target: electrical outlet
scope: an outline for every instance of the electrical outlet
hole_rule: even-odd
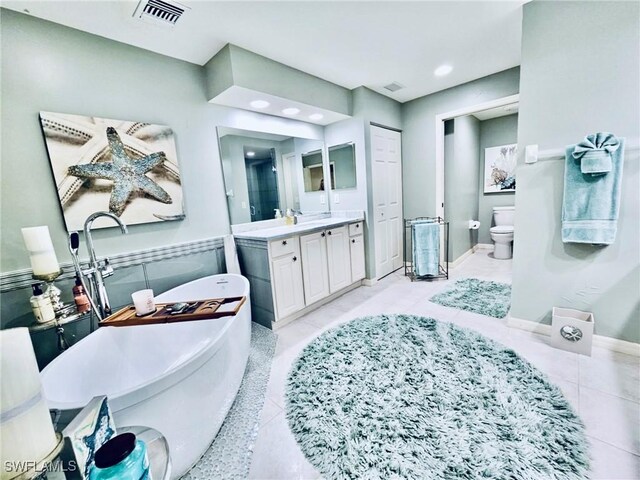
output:
[[[246,209],[247,207],[247,206],[246,202],[242,201],[244,202],[241,202],[241,207],[242,209]]]
[[[339,202],[340,204],[340,197],[338,193],[334,193],[334,203],[338,204]]]
[[[320,204],[324,205],[326,203],[326,199],[325,194],[321,194],[320,197]]]

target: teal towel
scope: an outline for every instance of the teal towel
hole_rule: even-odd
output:
[[[600,132],[595,134],[589,135],[575,147],[572,154],[574,158],[580,161],[581,172],[586,174],[597,175],[601,175],[610,172],[613,166],[612,156],[620,147],[620,140],[611,133],[605,132]]]
[[[414,271],[417,276],[421,276],[430,275],[435,276],[439,275],[440,239],[440,225],[431,221],[415,222],[412,229],[413,260],[414,264]]]
[[[617,142],[617,147],[610,152],[611,168],[610,172],[597,174],[583,173],[581,163],[585,156],[574,157],[574,153],[578,146],[569,146],[566,150],[564,193],[562,212],[562,239],[564,243],[580,243],[609,245],[615,241],[620,200],[624,157],[624,138],[619,138]]]

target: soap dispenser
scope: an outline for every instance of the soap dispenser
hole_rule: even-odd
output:
[[[44,295],[40,284],[32,284],[33,295],[30,299],[30,302],[34,315],[39,323],[46,323],[55,319],[55,313],[50,298]]]
[[[286,225],[293,225],[294,223],[294,216],[292,211],[289,207],[286,211]]]

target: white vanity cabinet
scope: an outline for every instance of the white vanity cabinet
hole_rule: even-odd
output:
[[[350,257],[351,281],[355,282],[362,279],[366,276],[364,241],[362,221],[354,224],[349,225],[349,237]]]
[[[327,253],[327,237],[325,231],[300,236],[301,255],[303,263],[303,270],[304,290],[306,305],[310,305],[326,297],[330,294],[329,281],[329,275]]]
[[[339,223],[333,220],[326,226],[311,225],[307,230],[303,225],[297,225],[297,231],[284,238],[280,234],[275,238],[257,230],[235,235],[238,254],[242,274],[249,280],[251,288],[250,296],[253,320],[272,329],[274,322],[294,319],[352,288],[357,287],[365,276],[365,257],[362,221],[344,221]]]
[[[274,294],[276,310],[278,317],[286,317],[304,308],[305,302],[302,278],[303,278],[301,264],[302,264],[297,237],[293,237],[287,239],[270,242],[271,266],[273,293]]]
[[[329,283],[329,287],[330,293],[334,293],[348,286],[352,283],[351,278],[349,238],[347,225],[337,228],[326,229]]]

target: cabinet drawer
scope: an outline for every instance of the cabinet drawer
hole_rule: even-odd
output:
[[[349,224],[349,236],[354,236],[358,235],[363,234],[363,222],[355,222],[357,223],[353,223]]]
[[[296,244],[298,241],[298,237],[290,237],[288,238],[271,241],[269,245],[271,256],[274,258],[284,255],[294,253],[298,251]]]

